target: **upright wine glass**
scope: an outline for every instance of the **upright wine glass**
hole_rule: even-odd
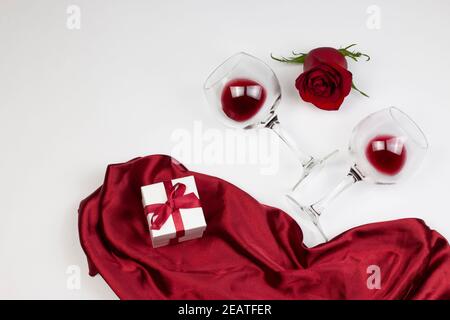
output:
[[[313,222],[326,241],[329,241],[319,222],[320,217],[329,203],[343,191],[355,183],[360,181],[367,180],[377,184],[394,184],[408,177],[418,168],[424,157],[428,148],[428,143],[424,134],[417,124],[405,113],[395,107],[391,107],[374,113],[362,120],[354,129],[350,140],[349,149],[350,155],[353,161],[353,165],[346,177],[333,191],[312,205],[304,206],[297,200],[293,193],[286,195],[299,209],[301,213]]]
[[[317,159],[301,151],[287,132],[280,127],[276,109],[281,98],[281,90],[279,82],[273,70],[261,60],[244,52],[240,52],[230,57],[211,73],[204,84],[204,90],[207,100],[218,116],[226,125],[235,128],[249,129],[260,128],[270,128],[283,141],[299,160],[303,169],[301,178],[294,188],[310,174],[313,169],[322,165],[324,161],[334,154],[337,150],[322,159]]]

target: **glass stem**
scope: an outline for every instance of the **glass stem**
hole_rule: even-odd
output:
[[[361,174],[353,166],[350,171],[347,175],[333,190],[320,200],[311,205],[310,207],[315,215],[320,216],[328,205],[339,195],[345,190],[357,182],[362,180]]]
[[[266,128],[270,129],[281,139],[300,161],[303,167],[306,167],[310,163],[313,158],[312,156],[307,155],[300,150],[297,145],[292,138],[281,126],[277,116],[275,116],[266,124]]]

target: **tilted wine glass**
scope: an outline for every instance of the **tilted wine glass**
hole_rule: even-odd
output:
[[[287,132],[281,128],[276,111],[278,105],[281,98],[281,90],[279,82],[273,70],[261,60],[244,52],[240,52],[230,57],[211,73],[204,84],[204,92],[209,103],[213,108],[220,119],[227,125],[231,127],[244,129],[263,128],[270,128],[283,141],[299,160],[303,169],[301,178],[294,188],[310,174],[314,168],[321,166],[325,161],[338,150],[321,159],[317,159],[301,151]]]
[[[299,209],[301,213],[313,222],[326,241],[328,240],[320,224],[319,219],[328,204],[338,195],[356,182],[367,180],[377,184],[393,184],[408,177],[418,168],[424,157],[428,148],[428,143],[424,134],[417,124],[406,114],[397,108],[391,107],[371,114],[361,121],[353,130],[349,146],[349,152],[353,161],[353,165],[346,177],[334,190],[320,200],[309,206],[303,206],[293,193],[286,195]]]

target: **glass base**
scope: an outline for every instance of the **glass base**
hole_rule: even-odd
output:
[[[288,194],[286,196],[289,201],[297,210],[302,218],[305,220],[312,222],[318,230],[326,242],[330,241],[329,240],[322,227],[319,220],[320,215],[313,207],[309,206],[304,206],[299,203],[292,195]]]

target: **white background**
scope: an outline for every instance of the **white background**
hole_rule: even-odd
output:
[[[77,225],[77,209],[80,201],[101,185],[106,164],[126,161],[137,156],[171,152],[174,146],[171,136],[175,129],[193,130],[194,121],[199,120],[204,128],[226,130],[209,110],[202,92],[202,85],[209,72],[227,57],[238,51],[247,51],[268,63],[279,76],[283,92],[279,113],[280,120],[304,149],[315,155],[321,155],[338,147],[344,150],[307,189],[325,193],[344,175],[348,167],[344,152],[353,126],[367,114],[391,105],[398,106],[415,118],[426,133],[430,143],[429,153],[420,171],[409,181],[397,186],[377,186],[365,183],[354,186],[332,204],[321,222],[331,237],[359,224],[405,217],[419,217],[450,239],[450,216],[447,208],[450,176],[449,164],[450,106],[448,102],[450,65],[449,18],[450,2],[446,1],[241,1],[110,1],[102,0],[44,1],[1,0],[0,8],[0,298],[18,298],[107,299],[116,297],[100,277],[90,278],[87,274],[87,262],[79,244]],[[326,112],[300,101],[293,84],[302,66],[284,65],[271,60],[268,54],[288,54],[291,50],[306,51],[318,46],[343,46],[358,42],[358,49],[370,53],[371,62],[349,63],[357,85],[371,95],[370,100],[352,92],[339,112]],[[294,213],[282,197],[301,172],[286,146],[280,145],[280,168],[275,175],[261,175],[261,166],[185,163],[191,169],[225,178],[248,192],[262,202]],[[66,26],[67,8],[72,3],[81,8],[81,30],[69,30]],[[67,288],[67,267],[77,264],[81,269],[81,289],[72,291]],[[377,5],[381,11],[380,30],[367,28],[369,5]],[[306,244],[313,245],[320,240],[309,224],[299,220],[303,228]]]

